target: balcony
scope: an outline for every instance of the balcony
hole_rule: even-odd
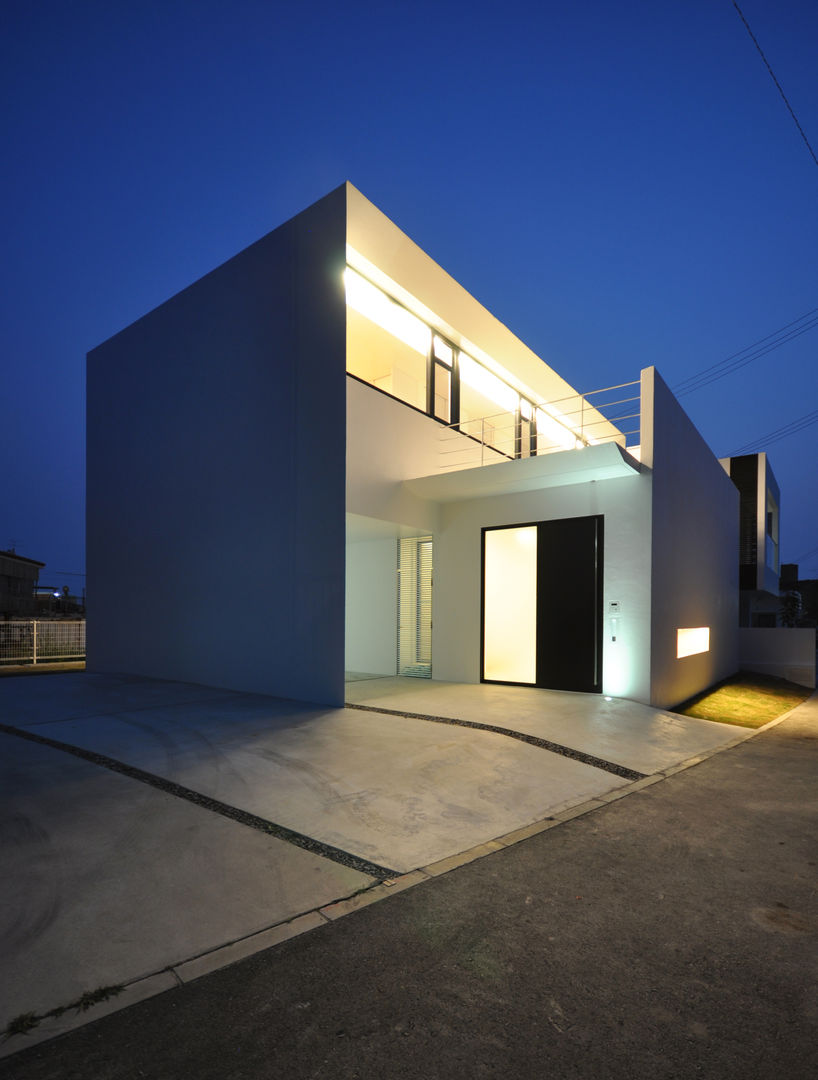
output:
[[[442,427],[439,442],[439,472],[403,481],[405,487],[413,494],[439,503],[498,494],[515,493],[639,474],[640,410],[639,382],[631,382],[539,405],[529,417],[504,413],[478,418],[462,418],[459,424]]]

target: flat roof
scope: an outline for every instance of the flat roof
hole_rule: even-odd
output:
[[[19,555],[13,551],[0,551],[0,556],[41,567],[47,565],[43,562]]]

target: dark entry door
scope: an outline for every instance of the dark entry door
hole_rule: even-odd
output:
[[[537,591],[537,685],[545,688],[591,692],[601,692],[602,554],[602,515],[543,522],[538,526]]]
[[[597,515],[483,530],[483,609],[481,678],[485,681],[520,683],[546,688],[601,693],[602,673],[602,620],[603,516]]]

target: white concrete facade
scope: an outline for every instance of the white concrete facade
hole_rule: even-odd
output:
[[[756,672],[788,680],[813,689],[816,685],[816,628],[791,628],[787,627],[753,628],[742,627],[739,631],[739,657],[741,670]]]
[[[343,700],[344,594],[344,410],[344,300],[345,190],[340,188],[88,354],[87,375],[87,478],[88,670],[99,672],[124,672],[338,704]]]
[[[513,460],[486,449],[483,466],[441,475],[440,437],[445,428],[437,419],[347,374],[343,269],[348,264],[527,399],[538,403],[569,399],[577,393],[351,186],[346,184],[89,355],[88,457],[89,669],[171,678],[333,704],[343,701],[343,669],[394,675],[397,627],[396,546],[399,537],[432,535],[434,547],[432,666],[435,679],[473,683],[481,678],[481,537],[483,528],[596,516],[603,519],[601,691],[667,708],[736,670],[738,493],[654,369],[641,373],[641,450],[625,451],[625,438],[588,407],[608,443]],[[677,659],[677,629],[709,627],[709,650]],[[247,577],[225,603],[218,573],[226,564],[242,566]],[[129,566],[127,603],[122,600],[122,562]],[[208,583],[220,593],[218,607],[208,594]]]

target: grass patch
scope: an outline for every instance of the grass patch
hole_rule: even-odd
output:
[[[683,715],[753,728],[758,728],[787,712],[811,696],[813,690],[785,680],[750,672],[741,672],[675,707],[672,711]]]

